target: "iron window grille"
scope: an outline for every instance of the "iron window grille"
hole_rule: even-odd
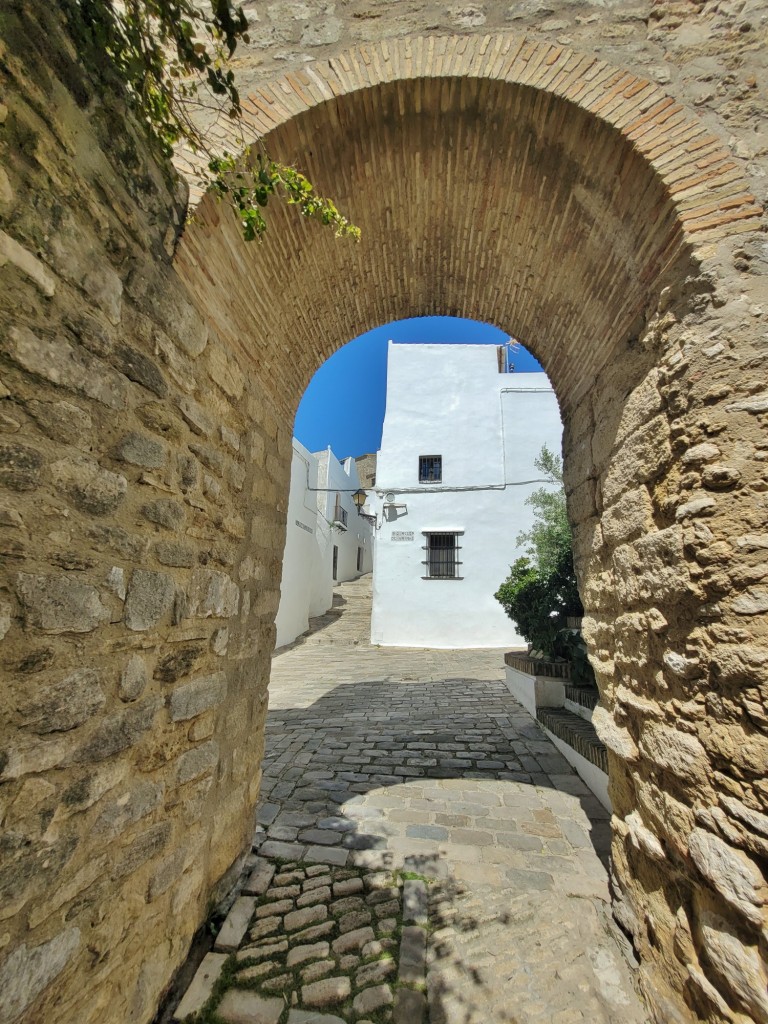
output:
[[[429,456],[419,456],[419,483],[437,483],[442,482],[442,455],[431,455]]]
[[[341,505],[337,504],[334,511],[334,522],[342,525],[345,529],[348,524],[348,512]]]
[[[459,557],[461,549],[460,542],[461,533],[453,531],[442,531],[438,532],[425,532],[424,536],[426,542],[423,549],[427,554],[423,563],[427,569],[424,579],[464,579],[460,574],[460,568],[463,564]]]

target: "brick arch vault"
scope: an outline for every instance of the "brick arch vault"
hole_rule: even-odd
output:
[[[275,209],[267,243],[246,247],[226,209],[204,199],[184,230],[185,192],[115,102],[82,73],[54,10],[13,1],[2,25],[0,300],[0,664],[6,685],[0,763],[0,1017],[12,1021],[147,1023],[209,905],[235,878],[250,837],[257,794],[285,518],[292,421],[298,400],[317,366],[351,337],[393,318],[440,313],[490,320],[520,337],[547,368],[562,405],[569,500],[589,642],[601,689],[600,731],[609,748],[614,806],[614,912],[641,954],[643,985],[657,1021],[764,1021],[768,1016],[766,981],[768,822],[768,673],[765,505],[765,280],[751,260],[762,229],[761,213],[724,143],[658,86],[590,57],[511,34],[396,39],[359,47],[264,86],[247,100],[248,123],[274,153],[298,163],[360,223],[365,238],[355,246]]]

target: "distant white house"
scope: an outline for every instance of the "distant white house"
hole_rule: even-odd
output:
[[[330,449],[312,454],[294,437],[279,610],[276,617],[276,647],[287,645],[309,628],[309,618],[323,614],[332,605],[334,581],[345,581],[372,570],[372,530],[371,522],[358,515],[352,496],[360,486],[355,460],[351,457],[340,463]]]
[[[371,641],[382,645],[445,648],[459,647],[514,646],[524,642],[493,596],[517,556],[516,536],[533,525],[532,510],[524,502],[543,482],[533,462],[544,444],[560,453],[562,429],[557,400],[545,373],[507,373],[503,349],[487,345],[412,345],[389,343],[387,397],[381,449],[377,458],[375,493],[369,508],[377,515]]]

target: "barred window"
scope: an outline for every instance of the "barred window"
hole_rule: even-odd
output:
[[[461,561],[459,560],[460,550],[460,532],[425,532],[425,547],[426,557],[423,563],[426,567],[425,579],[462,579],[460,572]]]
[[[419,483],[434,483],[442,481],[442,456],[438,455],[419,456]]]

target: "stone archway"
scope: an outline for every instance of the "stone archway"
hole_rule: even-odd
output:
[[[563,408],[567,481],[589,637],[602,695],[601,732],[609,747],[615,818],[614,867],[617,916],[641,954],[647,992],[663,1020],[675,1019],[682,997],[703,1017],[723,1011],[698,958],[737,1008],[756,1011],[723,964],[727,944],[739,935],[759,989],[757,914],[743,907],[715,864],[751,879],[753,907],[762,903],[758,865],[723,844],[722,836],[755,853],[739,830],[755,808],[757,792],[722,793],[756,775],[765,742],[751,723],[733,723],[734,733],[711,720],[712,686],[733,696],[762,655],[742,644],[763,598],[749,587],[761,570],[742,574],[744,594],[724,567],[735,551],[759,544],[748,509],[752,494],[737,435],[756,436],[754,386],[726,372],[726,339],[736,323],[729,309],[728,257],[744,232],[756,226],[760,211],[719,141],[654,84],[589,58],[510,35],[483,40],[409,39],[363,48],[263,88],[248,101],[251,123],[275,152],[301,152],[315,178],[332,183],[376,247],[350,250],[281,217],[279,246],[255,256],[249,273],[231,262],[238,230],[206,199],[177,251],[176,267],[226,348],[267,357],[272,401],[288,421],[318,362],[351,336],[396,316],[455,314],[492,321],[522,339],[547,369]],[[712,769],[745,743],[750,752],[735,781],[713,783]],[[217,315],[228,279],[246,277],[242,304]],[[289,268],[296,291],[276,298],[284,266]],[[726,819],[717,797],[737,800]],[[732,527],[745,514],[751,526]]]
[[[518,335],[545,364],[565,415],[569,497],[592,648],[601,686],[615,806],[616,913],[642,955],[647,986],[660,1020],[685,1019],[687,1003],[704,1019],[727,1019],[728,1006],[757,1020],[763,1012],[765,810],[764,651],[761,509],[760,279],[732,269],[741,234],[758,230],[760,211],[719,140],[654,85],[588,57],[516,36],[404,39],[362,47],[265,87],[248,102],[254,127],[342,201],[375,244],[347,247],[278,211],[268,245],[246,249],[225,209],[204,200],[171,261],[184,198],[119,109],[102,108],[73,58],[53,13],[20,14],[5,68],[13,142],[8,184],[0,180],[9,226],[0,254],[8,274],[0,351],[8,409],[0,451],[8,542],[2,583],[3,667],[10,679],[2,775],[12,870],[1,879],[9,921],[0,984],[9,1019],[113,1019],[146,1021],[217,888],[227,888],[248,840],[256,797],[280,560],[293,411],[317,364],[356,333],[397,316],[448,312],[492,321]]]

